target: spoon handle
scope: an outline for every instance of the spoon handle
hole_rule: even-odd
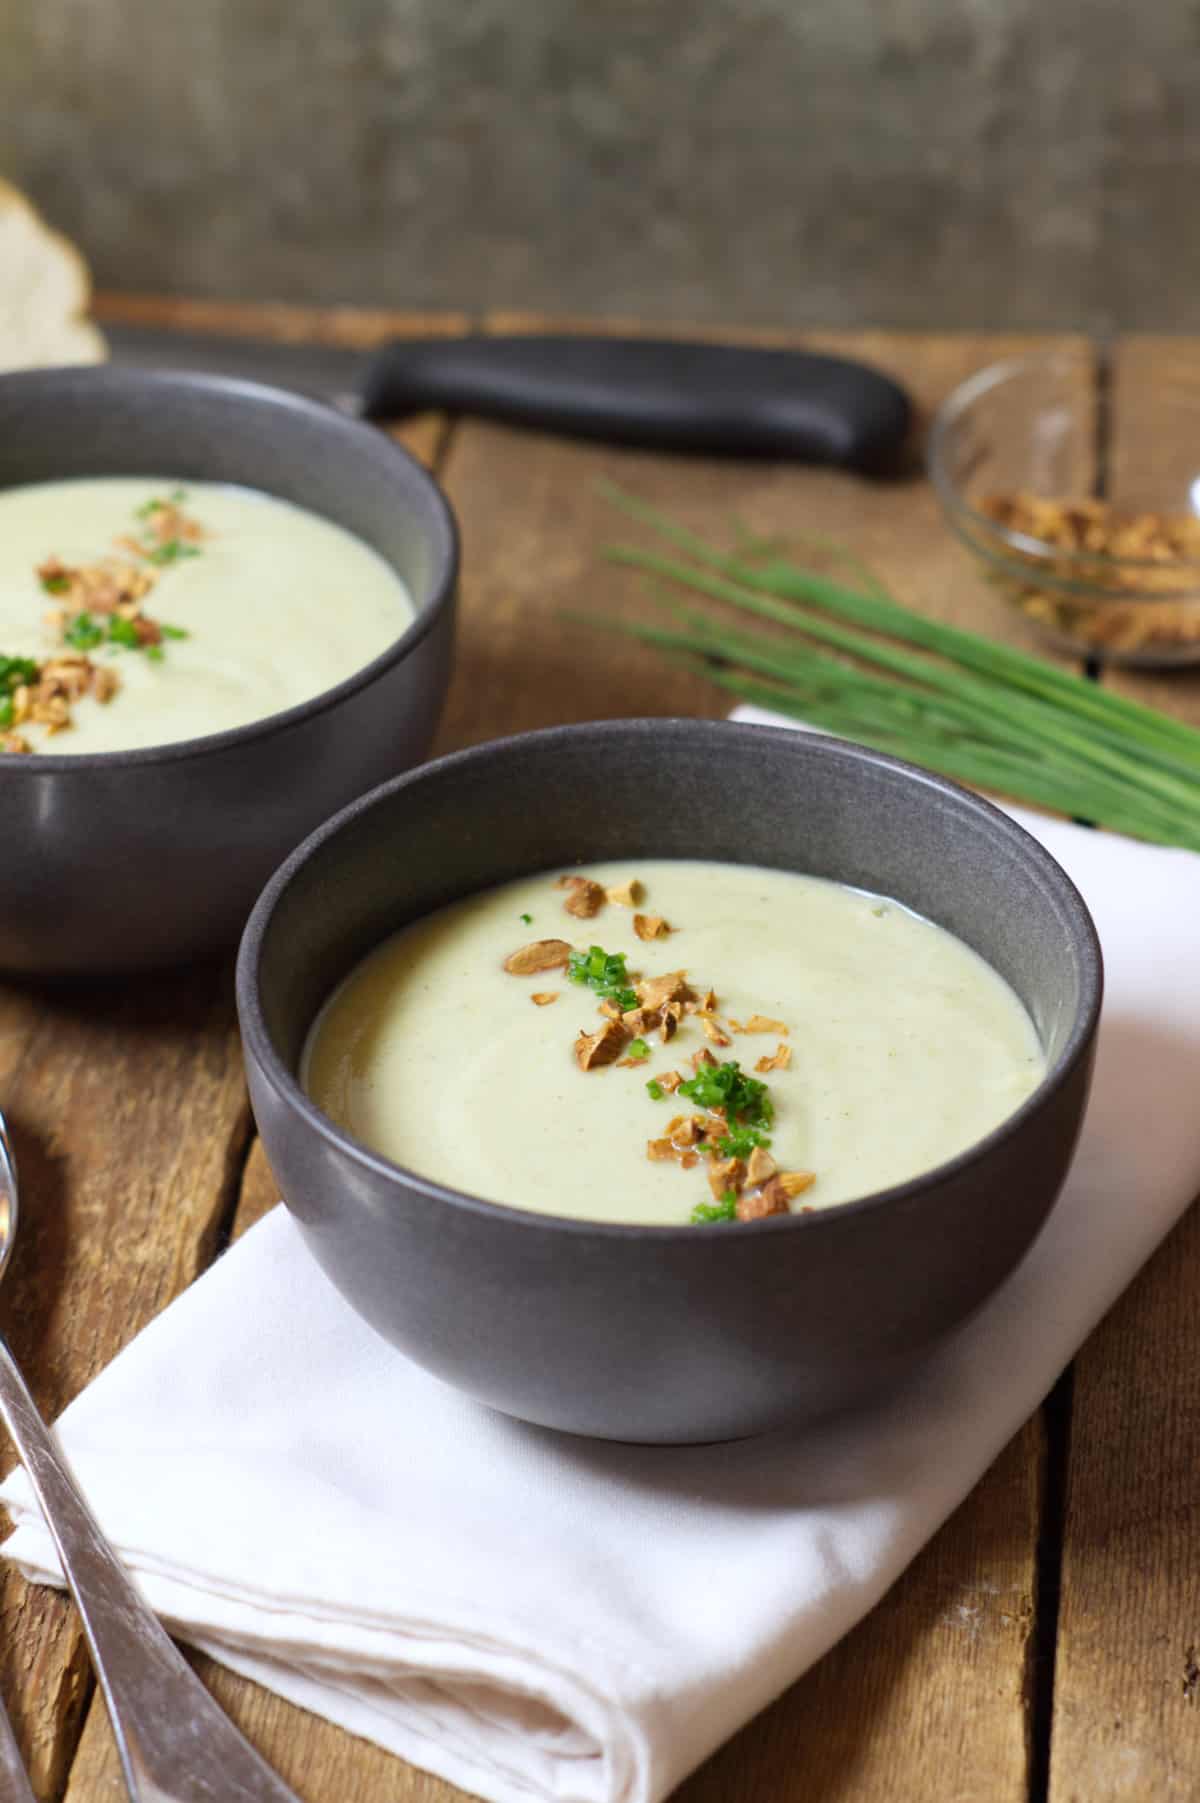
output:
[[[36,1799],[22,1761],[10,1720],[4,1708],[0,1704],[0,1803],[37,1803]]]
[[[60,1456],[5,1342],[0,1338],[0,1415],[16,1446],[44,1516],[81,1617],[95,1668],[110,1714],[128,1791],[136,1803],[298,1803],[297,1799],[221,1711],[138,1594],[97,1525]]]

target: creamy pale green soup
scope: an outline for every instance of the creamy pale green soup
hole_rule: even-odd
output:
[[[975,1143],[1011,1114],[1042,1078],[1046,1064],[1032,1021],[1011,988],[963,942],[893,902],[822,880],[759,868],[683,860],[585,867],[607,888],[635,876],[645,886],[641,912],[663,916],[674,930],[666,939],[638,940],[632,909],[608,903],[593,919],[572,918],[552,872],[499,887],[443,909],[389,938],[356,968],[328,1001],[308,1037],[301,1080],[318,1105],[355,1137],[403,1166],[479,1197],[552,1214],[615,1222],[682,1224],[710,1196],[705,1167],[649,1159],[646,1145],[695,1105],[670,1094],[653,1101],[646,1082],[672,1069],[690,1081],[693,1057],[705,1047],[719,1063],[736,1059],[746,1074],[786,1044],[791,1063],[763,1074],[774,1108],[771,1155],[781,1169],[815,1172],[815,1180],[791,1207],[829,1207],[919,1174]],[[787,1025],[788,1032],[730,1033],[728,1049],[706,1038],[700,1016],[686,1014],[669,1045],[647,1033],[650,1056],[632,1067],[578,1068],[575,1037],[603,1026],[596,996],[557,969],[516,977],[502,967],[515,949],[549,937],[626,953],[628,971],[650,977],[684,968],[697,991],[715,990],[719,1023],[761,1016]],[[533,993],[557,999],[535,1006]]]
[[[69,566],[90,566],[102,559],[131,559],[115,542],[145,529],[139,513],[149,498],[184,490],[186,512],[205,529],[194,552],[165,564],[146,563],[155,585],[142,602],[146,612],[188,635],[164,640],[160,659],[107,643],[87,649],[95,664],[115,671],[121,687],[103,704],[89,693],[72,702],[70,727],[52,734],[35,722],[20,726],[34,752],[74,753],[118,751],[152,746],[234,728],[305,701],[340,682],[384,651],[410,624],[415,610],[404,584],[379,554],[339,525],[253,489],[171,478],[104,477],[0,489],[0,654],[43,660],[74,651],[45,620],[60,598],[45,590],[36,572],[52,556]]]

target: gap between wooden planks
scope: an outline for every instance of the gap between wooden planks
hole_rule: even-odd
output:
[[[561,622],[562,605],[609,611],[637,606],[632,580],[599,565],[597,546],[628,529],[595,498],[592,481],[603,470],[705,529],[736,510],[752,528],[786,533],[789,524],[819,523],[886,570],[902,596],[934,613],[1022,642],[1026,632],[985,589],[942,527],[933,496],[923,482],[875,489],[829,472],[684,462],[573,445],[472,423],[447,436],[440,422],[427,419],[406,433],[419,453],[440,464],[466,538],[462,649],[438,749],[562,719],[645,712],[720,713],[725,701],[700,681],[664,670],[644,649]],[[1040,1759],[1029,1741],[1037,1643],[1032,1634],[1045,1451],[1043,1424],[1035,1419],[866,1623],[683,1786],[681,1801],[914,1798],[1026,1799]],[[310,1803],[346,1796],[444,1803],[460,1794],[221,1671],[205,1669],[222,1701]],[[1043,341],[925,335],[806,335],[805,341],[871,357],[901,376],[926,410],[964,374],[992,358]],[[116,1793],[116,1767],[103,1710],[91,1709],[66,1794],[78,1803]],[[372,343],[401,326],[393,315],[301,315],[292,310],[274,325],[282,334],[336,336],[340,342]],[[62,1606],[51,1598],[56,1633],[31,1637],[49,1689],[78,1694],[78,1647],[63,1645]],[[257,1146],[246,1167],[236,1232],[275,1198]],[[111,1354],[107,1343],[71,1363],[70,1392]],[[73,1737],[70,1707],[58,1708],[55,1741],[59,1773]],[[264,330],[259,309],[240,309],[228,329]],[[221,1217],[222,1185],[209,1183],[207,1221]],[[174,313],[178,325],[219,324],[210,307],[203,318]],[[155,1310],[123,1318],[118,1344]],[[180,1282],[202,1267],[204,1245],[196,1250]]]

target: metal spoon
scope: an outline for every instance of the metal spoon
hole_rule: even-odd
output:
[[[17,1448],[59,1554],[63,1570],[80,1613],[91,1655],[111,1718],[128,1793],[138,1803],[299,1803],[296,1797],[224,1715],[139,1596],[80,1495],[41,1418],[6,1343],[0,1337],[0,1415]],[[7,1126],[0,1114],[0,1279],[7,1265],[16,1235],[18,1194],[16,1168]]]
[[[0,1705],[0,1803],[38,1803],[22,1762],[10,1719],[5,1710]]]

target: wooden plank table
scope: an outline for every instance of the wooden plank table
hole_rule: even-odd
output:
[[[982,1482],[865,1622],[682,1786],[677,1803],[1076,1803],[1200,1795],[1200,1539],[1194,1532],[1200,1417],[1200,1221],[1187,1217]],[[52,1417],[155,1314],[276,1199],[244,1099],[228,972],[203,970],[92,993],[0,985],[0,1102],[12,1121],[24,1180],[25,1224],[7,1289],[7,1327],[43,1410]],[[465,540],[461,649],[437,749],[567,719],[723,712],[722,694],[628,641],[565,621],[566,607],[619,615],[637,603],[634,578],[600,563],[599,547],[624,529],[595,488],[601,473],[626,483],[701,530],[733,517],[764,534],[815,526],[853,545],[914,606],[1012,640],[1025,635],[950,537],[919,468],[887,484],[793,466],[682,460],[573,444],[474,422],[428,417],[407,423],[399,435],[436,470],[456,506]],[[111,1737],[69,1604],[7,1572],[0,1581],[0,1683],[39,1797],[93,1803],[122,1795]],[[450,1803],[462,1794],[201,1660],[197,1663],[221,1702],[308,1803]],[[399,332],[463,329],[464,320],[107,298],[100,317],[367,345]],[[811,334],[773,339],[857,352],[899,375],[927,413],[960,377],[996,356],[1056,341],[998,335]],[[1200,720],[1200,681],[1140,678],[1137,691],[1178,715]],[[1116,352],[1143,390],[1170,349],[1143,339]],[[533,321],[482,321],[496,331]]]

